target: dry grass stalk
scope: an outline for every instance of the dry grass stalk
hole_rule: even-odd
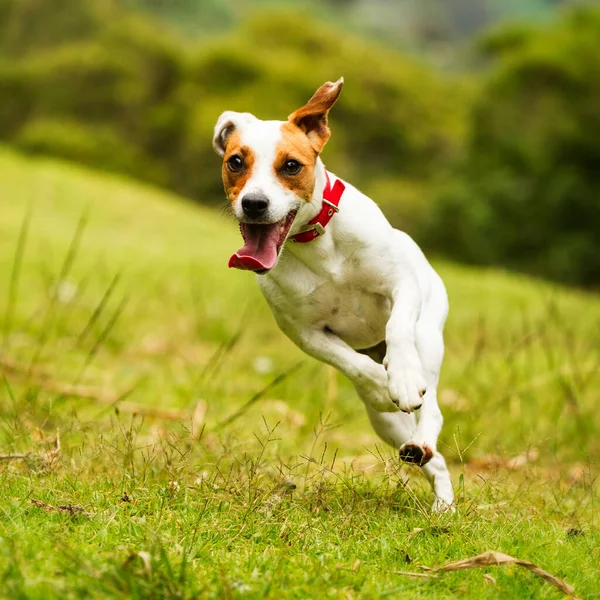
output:
[[[24,453],[4,453],[0,454],[0,460],[19,460],[34,461],[43,466],[44,470],[49,471],[53,471],[59,467],[61,460],[61,444],[59,431],[57,430],[55,439],[51,442],[52,447],[42,454],[30,452]],[[46,439],[40,439],[41,442],[47,443]]]
[[[0,366],[6,372],[19,377],[25,377],[31,382],[47,391],[65,396],[87,400],[108,406],[115,406],[120,412],[168,420],[188,420],[192,418],[192,414],[188,411],[183,411],[175,409],[145,406],[122,400],[133,391],[129,390],[120,393],[91,386],[65,383],[54,380],[49,374],[39,370],[31,370],[4,356],[0,356]]]
[[[417,578],[426,578],[431,579],[436,578],[439,576],[435,574],[426,573],[422,573],[406,571],[392,571],[394,574],[412,577]]]
[[[552,585],[574,600],[582,600],[576,595],[572,586],[548,572],[533,563],[515,558],[499,552],[493,551],[488,551],[476,556],[446,564],[440,567],[432,568],[422,566],[421,568],[427,571],[436,572],[445,572],[469,569],[481,568],[489,566],[499,566],[508,564],[512,564],[526,568]]]
[[[30,500],[31,504],[48,512],[59,512],[68,513],[72,515],[82,514],[84,515],[86,514],[85,510],[82,506],[70,504],[54,506],[32,498]]]
[[[5,454],[0,454],[0,460],[21,460],[29,458],[31,456],[30,454],[16,453],[3,453]]]

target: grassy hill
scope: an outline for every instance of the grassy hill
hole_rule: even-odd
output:
[[[459,504],[455,515],[428,515],[429,491],[417,471],[399,465],[394,452],[379,444],[349,383],[331,369],[303,356],[276,328],[250,274],[227,270],[227,258],[241,243],[235,224],[225,216],[133,182],[50,161],[34,161],[0,150],[0,312],[1,506],[0,573],[6,598],[163,598],[222,597],[445,598],[555,598],[558,592],[526,571],[498,569],[486,580],[482,571],[457,572],[430,579],[400,574],[494,549],[530,560],[572,583],[581,597],[596,595],[596,568],[600,561],[595,480],[600,452],[598,404],[600,400],[600,299],[505,273],[438,264],[452,300],[440,400],[447,420],[440,444],[451,464]]]

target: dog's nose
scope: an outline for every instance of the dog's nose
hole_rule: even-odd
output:
[[[242,208],[244,213],[248,218],[255,219],[262,217],[266,212],[268,208],[269,202],[266,196],[259,194],[248,194],[242,198]]]

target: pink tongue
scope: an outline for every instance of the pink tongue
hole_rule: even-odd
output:
[[[280,227],[279,223],[265,225],[259,225],[243,224],[241,225],[245,243],[243,247],[230,258],[228,267],[233,268],[255,271],[268,270],[274,266],[277,260],[277,246],[280,235],[279,231]]]

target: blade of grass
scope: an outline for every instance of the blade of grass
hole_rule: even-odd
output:
[[[88,215],[87,210],[81,215],[75,231],[70,243],[53,290],[41,330],[42,331],[40,339],[30,363],[31,372],[36,366],[49,339],[52,328],[52,322],[54,318],[54,311],[58,298],[58,291],[60,282],[65,280],[70,272],[74,263],[87,222]]]
[[[231,424],[241,416],[267,393],[272,389],[287,379],[303,365],[305,361],[300,361],[289,369],[279,374],[264,387],[256,393],[243,405],[235,412],[227,418],[216,425],[214,429],[218,431]]]
[[[15,304],[17,299],[18,287],[29,228],[32,216],[32,211],[31,204],[29,204],[26,211],[19,233],[17,244],[13,261],[8,289],[7,301],[2,330],[3,340],[2,345],[4,350],[7,348],[9,336],[11,331]]]
[[[114,276],[99,302],[82,331],[79,335],[75,343],[78,347],[85,339],[97,322],[106,308],[120,279],[120,274],[118,273],[114,275]]]

